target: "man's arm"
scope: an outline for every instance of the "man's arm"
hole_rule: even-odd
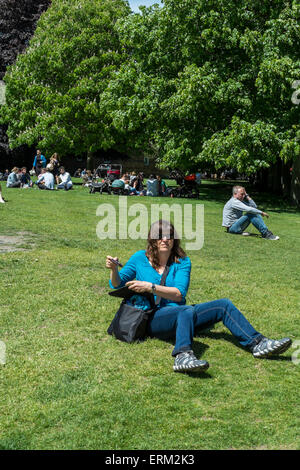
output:
[[[257,208],[257,206],[254,200],[247,194],[246,193],[244,200],[245,203],[248,204],[253,207]]]
[[[253,199],[252,199],[247,193],[245,197],[247,201],[248,205],[254,208],[257,208],[257,206]],[[270,216],[265,212],[261,211],[261,215],[268,218]]]
[[[245,203],[236,198],[235,198],[233,202],[232,203],[232,207],[235,209],[239,209],[237,210],[253,213],[257,213],[262,215],[262,211],[258,209],[257,208],[255,204],[255,206],[248,204]]]

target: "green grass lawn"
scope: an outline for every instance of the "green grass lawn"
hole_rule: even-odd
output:
[[[106,254],[117,256],[124,262],[137,250],[145,247],[145,240],[99,240],[96,235],[98,205],[103,202],[118,205],[118,196],[92,194],[77,184],[72,192],[7,189],[1,185],[8,203],[0,206],[0,235],[25,234],[20,251],[0,253],[0,340],[6,344],[6,365],[0,365],[0,449],[299,449],[299,392],[300,366],[290,359],[296,348],[277,358],[258,360],[240,346],[221,323],[194,340],[195,354],[210,362],[208,373],[196,375],[173,373],[172,343],[151,339],[139,344],[120,343],[105,332],[119,304],[118,300],[107,295],[109,271],[104,267]],[[232,236],[225,233],[221,223],[223,205],[230,196],[230,183],[204,182],[199,200],[162,199],[128,197],[128,206],[141,202],[149,208],[152,202],[205,204],[205,240],[202,250],[189,252],[192,262],[192,276],[187,302],[196,303],[229,297],[259,331],[272,338],[289,336],[295,341],[300,339],[299,212],[279,198],[248,192],[271,215],[267,222],[270,229],[282,238],[274,243],[257,237]]]

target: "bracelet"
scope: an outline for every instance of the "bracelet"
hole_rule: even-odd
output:
[[[154,294],[156,291],[156,287],[154,283],[152,283],[152,293]]]

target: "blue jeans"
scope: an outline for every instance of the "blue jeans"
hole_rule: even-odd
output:
[[[262,216],[259,214],[247,213],[247,214],[241,217],[229,228],[228,232],[234,234],[239,234],[243,232],[248,226],[251,223],[256,227],[259,232],[263,235],[267,232],[268,229],[263,220]]]
[[[136,188],[132,187],[129,186],[129,191],[130,193],[134,193],[135,195],[139,195],[139,191],[136,190]]]
[[[215,324],[220,321],[225,325],[238,340],[242,346],[250,348],[259,342],[263,336],[255,330],[243,315],[234,305],[230,300],[226,298],[205,303],[193,305],[166,306],[158,309],[149,324],[148,329],[149,336],[165,339],[176,338],[175,345],[172,355],[175,356],[179,353],[192,349],[192,344],[195,331],[199,331]]]
[[[64,189],[68,190],[72,189],[72,185],[73,186],[71,182],[67,182],[69,183],[61,183],[57,185],[57,189]]]

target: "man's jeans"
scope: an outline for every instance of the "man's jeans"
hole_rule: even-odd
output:
[[[37,183],[38,188],[42,190],[50,190],[52,189],[48,187],[43,183]]]
[[[229,228],[228,232],[234,234],[240,234],[247,228],[250,223],[252,223],[262,235],[265,235],[268,229],[263,220],[262,215],[258,214],[249,213],[241,217]]]
[[[71,182],[67,182],[69,183],[61,183],[57,185],[57,189],[63,189],[68,190],[72,189],[72,185],[73,186]]]
[[[152,336],[161,339],[165,339],[176,338],[175,346],[172,355],[174,356],[181,352],[187,351],[192,349],[192,343],[195,332],[200,331],[209,327],[220,321],[225,325],[238,340],[242,346],[251,348],[259,342],[263,336],[255,330],[243,315],[233,304],[230,300],[226,298],[205,303],[193,305],[165,306],[157,310],[148,327],[148,333]]]

